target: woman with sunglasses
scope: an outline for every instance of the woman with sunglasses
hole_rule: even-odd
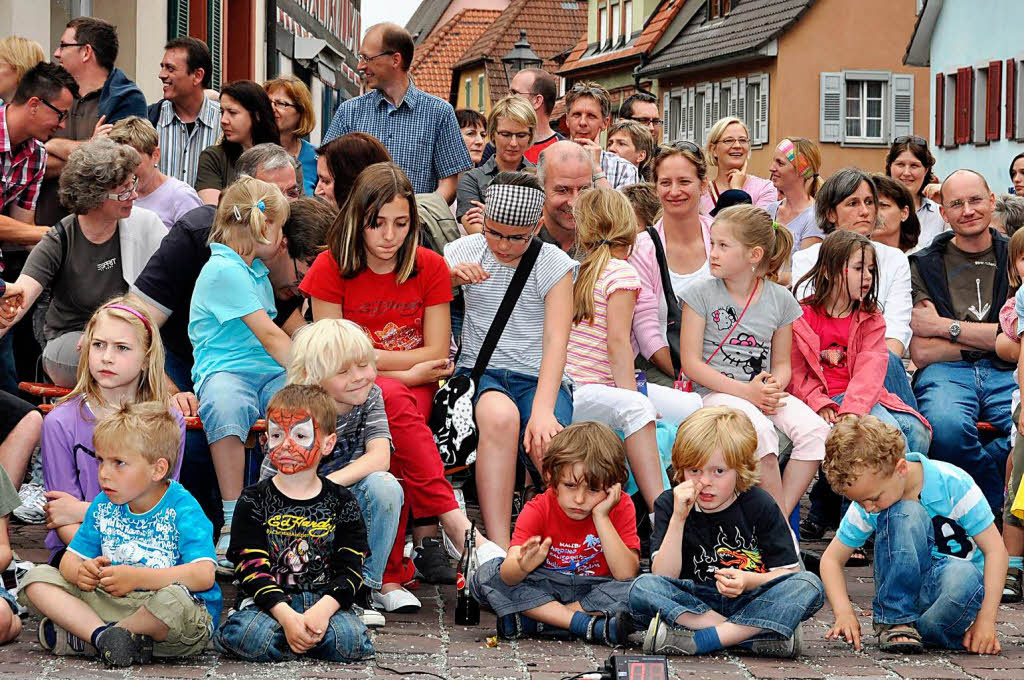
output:
[[[221,191],[234,182],[238,175],[235,166],[239,156],[245,151],[258,144],[269,142],[280,144],[280,136],[270,99],[265,91],[256,83],[245,79],[226,84],[222,89],[220,97],[222,138],[220,142],[203,150],[199,156],[195,187],[201,200],[208,205],[217,205]]]
[[[56,385],[68,388],[75,385],[80,351],[78,346],[84,329],[95,310],[109,299],[126,293],[168,232],[156,213],[134,206],[138,182],[135,171],[142,158],[132,147],[104,139],[82,143],[70,156],[60,177],[59,199],[72,213],[56,224],[32,250],[16,283],[24,289],[23,307],[2,333],[8,333],[47,288],[52,292],[48,307],[37,312],[42,319],[43,368]]]
[[[894,140],[886,157],[885,174],[903,183],[914,197],[914,210],[920,224],[920,233],[917,245],[918,250],[926,248],[936,236],[949,228],[940,214],[938,204],[925,196],[925,189],[929,182],[935,162],[926,140],[918,136],[900,136]]]
[[[293,75],[285,75],[266,82],[264,88],[270,99],[280,136],[280,144],[302,165],[303,179],[303,189],[306,196],[312,196],[317,182],[317,159],[316,148],[304,138],[316,127],[316,118],[309,90],[305,83]]]
[[[768,205],[778,200],[778,194],[775,187],[771,181],[748,173],[747,168],[751,145],[749,131],[742,121],[735,117],[727,117],[719,120],[712,126],[704,153],[709,170],[716,172],[714,179],[708,183],[700,202],[701,214],[709,214],[714,209],[721,194],[730,189],[741,189],[750,195],[754,205],[767,209]]]

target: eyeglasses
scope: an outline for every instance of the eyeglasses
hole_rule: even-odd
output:
[[[658,126],[663,124],[664,120],[660,118],[629,117],[625,117],[626,120],[630,120],[648,126]]]
[[[499,241],[507,241],[512,245],[521,245],[529,242],[533,237],[533,233],[522,235],[505,235],[485,226],[483,230],[485,237],[493,238]]]
[[[893,140],[893,144],[899,144],[912,143],[926,147],[928,146],[927,140],[919,136],[913,135],[906,135],[897,137]]]
[[[523,132],[515,133],[507,131],[496,131],[496,136],[501,138],[506,141],[511,141],[514,137],[517,142],[525,142],[529,140],[532,134],[528,132]]]
[[[136,191],[139,182],[139,178],[137,176],[133,176],[131,187],[124,191],[117,193],[107,193],[105,198],[122,202],[130,200]]]
[[[63,50],[69,47],[81,47],[88,46],[88,43],[75,43],[59,42],[59,49]]]
[[[974,211],[980,208],[986,199],[980,196],[974,196],[965,201],[961,199],[957,199],[952,201],[945,206],[948,211],[961,212],[968,204]]]
[[[300,107],[296,104],[277,99],[273,99],[271,102],[273,107],[278,108],[293,108],[300,111]]]
[[[37,99],[57,114],[58,118],[58,123],[62,123],[69,115],[69,111],[59,109],[52,104],[44,98],[40,97]]]
[[[719,140],[718,144],[723,144],[729,147],[733,146],[734,144],[738,143],[742,146],[746,146],[749,145],[749,139],[745,137],[733,138],[734,137],[730,137]]]
[[[521,92],[516,90],[512,88],[509,88],[510,95],[515,96],[528,97],[537,96],[537,93],[529,92]]]
[[[385,51],[372,56],[366,56],[361,54],[357,54],[357,62],[363,62],[368,63],[373,60],[382,56],[387,56],[397,53],[393,51]]]

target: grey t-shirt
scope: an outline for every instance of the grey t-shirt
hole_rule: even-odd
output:
[[[748,382],[761,372],[771,370],[771,340],[776,330],[792,323],[802,315],[802,309],[791,293],[785,288],[771,281],[765,281],[760,297],[752,302],[737,327],[726,342],[710,361],[710,366],[724,375],[739,381]],[[682,296],[683,302],[705,319],[702,359],[706,361],[729,333],[744,308],[729,295],[722,280],[714,278],[694,283],[684,290]],[[698,384],[697,391],[707,395],[711,390]]]
[[[65,220],[66,248],[62,249],[58,232],[59,225],[51,228],[30,253],[22,272],[53,292],[45,318],[44,335],[48,342],[64,333],[83,330],[95,310],[106,301],[128,291],[128,285],[123,278],[119,226],[104,243],[93,243],[82,234],[76,216]],[[63,250],[67,252],[66,260],[61,262]]]
[[[997,270],[995,251],[992,247],[978,253],[968,253],[958,248],[951,241],[946,244],[943,254],[943,263],[947,278],[947,285],[955,316],[958,320],[974,322],[984,322],[992,305],[1001,306],[1001,301],[993,300],[996,276],[1006,274]],[[924,300],[930,300],[931,296],[924,279],[917,266],[916,260],[911,260],[911,278],[913,301],[915,305]]]
[[[0,519],[10,514],[21,505],[21,502],[18,493],[9,477],[4,469],[0,466]]]
[[[350,412],[338,416],[336,424],[337,443],[329,455],[321,459],[317,472],[322,475],[328,475],[344,467],[365,453],[367,444],[374,439],[383,438],[392,442],[381,390],[376,384],[371,387],[367,400],[362,404],[354,406]],[[277,472],[267,455],[262,462],[260,473],[261,480],[271,477]]]

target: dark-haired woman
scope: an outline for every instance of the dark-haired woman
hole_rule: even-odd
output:
[[[343,207],[359,174],[366,168],[376,163],[390,162],[390,154],[381,142],[371,135],[363,132],[352,132],[339,137],[317,149],[317,171],[318,179],[315,195],[330,203],[335,204],[340,211]]]
[[[919,250],[920,223],[914,210],[914,202],[911,193],[903,183],[888,176],[877,173],[872,175],[878,197],[878,223],[875,230],[870,235],[871,240],[901,250],[908,255]]]
[[[255,145],[268,142],[280,144],[280,136],[270,98],[261,86],[252,81],[242,80],[230,83],[222,88],[220,97],[222,138],[220,142],[203,150],[199,157],[195,188],[204,204],[217,205],[222,190],[235,181],[237,175],[235,164],[241,153]]]
[[[914,198],[914,210],[920,225],[920,232],[917,249],[926,248],[936,236],[948,228],[939,211],[939,204],[925,196],[924,191],[929,182],[935,162],[926,140],[917,136],[904,136],[895,138],[886,157],[885,174],[903,183]]]
[[[1018,196],[1024,197],[1024,152],[1018,154],[1013,158],[1009,167],[1009,173],[1012,184],[1013,184],[1014,194]]]

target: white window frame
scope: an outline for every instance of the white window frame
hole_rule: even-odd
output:
[[[971,137],[971,144],[978,146],[988,145],[990,141],[986,137],[989,66],[986,61],[983,65],[974,66],[974,89]],[[1002,120],[1000,116],[1000,125]]]
[[[1013,141],[1020,141],[1024,140],[1024,107],[1024,75],[1024,57],[1018,56],[1012,58],[1015,60],[1015,76],[1016,80],[1014,92],[1015,102],[1015,123],[1013,133]],[[1004,73],[1009,70],[1004,66]],[[1004,88],[1004,93],[1006,92],[1006,88]]]
[[[844,130],[844,137],[847,142],[854,144],[883,144],[886,136],[885,124],[887,111],[885,103],[887,91],[886,84],[876,79],[861,79],[849,78],[844,78],[843,88]],[[850,135],[849,130],[848,102],[850,101],[849,90],[852,84],[856,84],[858,105],[860,113],[857,121],[860,131],[860,135]],[[868,117],[868,86],[872,83],[877,83],[880,89],[878,99],[880,106],[880,112],[878,118]],[[867,131],[869,120],[878,120],[878,136],[868,136]]]
[[[624,0],[622,7],[623,7],[622,11],[624,19],[624,35],[627,42],[631,39],[633,28],[633,4],[632,0]]]
[[[608,9],[606,5],[605,7],[599,7],[597,15],[598,29],[598,50],[606,49],[609,37],[608,31],[609,27],[608,22]]]
[[[612,47],[616,47],[619,42],[620,34],[621,14],[622,8],[620,2],[616,2],[611,7],[611,29],[610,34]]]
[[[911,74],[877,70],[845,70],[840,72],[823,72],[819,73],[820,85],[819,114],[819,140],[823,143],[837,143],[842,146],[880,148],[888,146],[895,137],[914,133],[914,95],[915,77]],[[881,82],[882,121],[880,137],[865,137],[866,124],[862,124],[860,136],[847,136],[846,122],[847,85],[848,81]],[[862,95],[861,121],[866,122],[866,97]],[[866,84],[862,88],[866,94]]]
[[[955,68],[953,71],[944,75],[945,80],[943,105],[944,109],[943,116],[943,138],[940,145],[945,148],[954,148],[957,146],[956,137],[957,73]]]

